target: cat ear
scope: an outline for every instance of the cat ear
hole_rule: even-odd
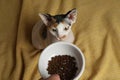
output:
[[[70,10],[68,13],[67,11],[66,17],[69,21],[71,24],[72,24],[76,22],[77,14],[77,10],[75,9]]]
[[[39,13],[39,15],[46,26],[48,26],[49,22],[53,19],[51,19],[51,15],[49,14],[43,14]]]

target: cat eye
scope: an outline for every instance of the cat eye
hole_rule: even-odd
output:
[[[68,26],[68,28],[66,27],[63,29],[67,31],[69,28]]]
[[[58,31],[56,29],[52,29],[53,33],[54,32]]]
[[[71,23],[68,23],[69,26],[71,26]]]

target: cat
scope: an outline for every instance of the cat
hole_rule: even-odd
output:
[[[41,20],[36,23],[34,27],[33,25],[32,36],[32,42],[33,46],[37,49],[43,49],[49,45],[49,44],[60,41],[64,41],[68,42],[73,43],[74,39],[74,36],[72,30],[71,31],[72,25],[76,22],[77,14],[77,10],[75,9],[73,9],[69,11],[65,14],[60,14],[52,16],[53,15],[47,14],[43,14],[39,13],[39,15],[41,19]]]

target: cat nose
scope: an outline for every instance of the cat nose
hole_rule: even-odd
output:
[[[67,36],[63,35],[61,36],[59,36],[58,39],[62,40],[63,39]]]
[[[57,40],[61,40],[58,36],[57,39]]]

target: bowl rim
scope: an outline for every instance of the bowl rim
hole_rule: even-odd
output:
[[[55,45],[62,44],[69,45],[75,48],[79,51],[81,56],[82,56],[82,62],[83,62],[81,70],[78,74],[73,80],[78,80],[82,75],[85,69],[85,58],[83,54],[83,53],[80,48],[78,48],[75,44],[68,42],[58,41],[60,42],[55,42],[47,46],[40,54],[40,56],[38,60],[38,65],[39,73],[41,74],[41,78],[42,76],[40,68],[41,56],[42,58],[43,54],[45,51],[46,50],[50,47]]]

